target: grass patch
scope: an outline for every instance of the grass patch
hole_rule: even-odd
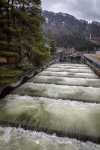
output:
[[[0,78],[0,84],[5,84],[3,83],[8,84],[10,83],[14,80],[10,79],[6,79],[2,80]]]
[[[96,58],[100,60],[100,55],[95,54],[91,54],[91,56]]]
[[[4,70],[6,71],[1,71],[0,74],[0,84],[2,84],[6,83],[7,84],[12,82],[14,77],[15,77],[21,74],[23,72],[19,70]]]
[[[34,65],[26,61],[27,62],[19,63],[17,64],[17,68],[21,69],[25,70],[23,69],[27,70],[34,69],[36,67]]]
[[[0,68],[0,84],[7,84],[13,82],[13,79],[18,76],[25,72],[26,71],[28,71],[32,69],[35,69],[35,66],[29,62],[25,61],[22,63],[20,63],[16,64],[16,67],[12,65],[11,66],[5,65],[1,65]]]
[[[8,70],[4,72],[1,72],[0,74],[0,78],[12,78],[21,74],[23,72],[19,70],[9,70],[11,71]]]

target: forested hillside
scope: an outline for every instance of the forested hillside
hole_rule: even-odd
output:
[[[57,47],[63,47],[67,49],[67,47],[71,48],[74,47],[75,49],[75,50],[83,52],[83,51],[87,51],[90,52],[94,50],[94,48],[98,49],[98,47],[100,47],[98,44],[93,43],[85,38],[85,36],[78,34],[74,33],[76,34],[71,35],[61,34],[54,36],[55,38],[56,43]]]
[[[81,19],[79,20],[73,16],[69,14],[65,13],[60,13],[62,12],[57,13],[51,12],[44,10],[42,13],[46,20],[42,25],[42,26],[45,32],[46,31],[48,30],[55,34],[56,33],[60,33],[60,32],[68,34],[78,33],[79,34],[85,35],[87,37],[91,36],[90,35],[91,33],[92,37],[100,37],[100,23],[95,21],[92,21],[90,24],[89,22],[85,20],[81,20]]]
[[[67,49],[68,46],[70,48],[73,47],[78,51],[93,51],[95,49],[99,50],[98,49],[100,41],[100,23],[95,21],[94,21],[89,24],[88,21],[83,20],[79,20],[73,16],[69,14],[63,13],[58,13],[50,12],[45,10],[45,11],[42,12],[44,17],[46,21],[42,24],[42,28],[43,28],[45,34],[47,35],[50,31],[52,35],[55,40],[57,48],[58,47],[63,47]],[[88,40],[90,39],[90,33],[92,37],[92,40]],[[94,43],[92,42],[93,40],[94,42]]]

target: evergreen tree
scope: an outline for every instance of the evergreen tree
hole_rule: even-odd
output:
[[[18,48],[17,48],[15,43],[13,41],[15,40],[13,39],[19,36],[19,34],[18,30],[17,30],[13,28],[12,17],[13,11],[12,7],[12,3],[10,3],[10,0],[1,0],[0,3],[0,57],[4,57],[7,61],[8,65],[10,61],[11,62],[17,63],[16,62],[16,61],[18,58]]]
[[[9,63],[9,61],[14,62],[15,65],[16,63],[17,62],[22,63],[26,61],[26,60],[34,64],[41,65],[48,61],[49,55],[49,51],[45,46],[42,33],[41,24],[44,20],[43,16],[41,14],[41,1],[39,0],[1,0],[0,3],[0,50],[0,56],[6,58]]]
[[[86,50],[90,51],[93,51],[94,49],[94,47],[99,47],[95,44],[94,44],[88,40],[82,35],[78,34],[69,35],[63,34],[61,32],[61,34],[57,36],[56,34],[55,39],[58,47],[65,47],[63,48],[71,47],[69,48],[76,47],[74,48],[78,51],[88,51]]]
[[[50,41],[50,52],[56,52],[56,45],[54,40],[50,32],[48,32],[47,35]]]
[[[33,59],[35,64],[38,65],[39,63],[39,65],[44,63],[47,59],[48,61],[49,55],[49,50],[45,47],[43,37],[41,25],[42,22],[45,21],[43,16],[41,14],[41,1],[39,0],[35,0],[32,6],[32,2],[34,1],[31,1],[31,6],[29,10],[29,18],[30,22],[29,25],[31,33],[30,39],[32,43],[31,55],[31,57],[32,55],[31,60]]]
[[[26,56],[29,62],[36,64],[41,64],[48,59],[48,54],[49,54],[47,49],[46,48],[44,44],[43,37],[42,33],[41,24],[44,20],[44,19],[41,15],[41,1],[39,0],[32,0],[28,1],[26,0],[20,2],[18,9],[17,7],[17,16],[19,21],[19,25],[21,29],[21,35],[19,41],[18,39],[18,44],[19,42],[21,46],[19,46],[20,50],[21,61],[23,61]]]

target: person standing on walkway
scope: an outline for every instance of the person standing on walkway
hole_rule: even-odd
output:
[[[70,57],[71,63],[73,58],[71,54]]]

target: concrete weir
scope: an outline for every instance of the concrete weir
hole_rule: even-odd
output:
[[[28,77],[24,76],[26,78],[20,79],[20,83],[16,82],[17,88],[15,88],[15,83],[11,84],[8,88],[13,88],[9,92],[11,93],[3,98],[3,94],[0,103],[0,125],[3,127],[11,127],[22,128],[25,130],[27,130],[39,132],[43,132],[50,135],[56,134],[57,137],[61,137],[63,138],[67,137],[71,139],[76,139],[76,140],[85,142],[89,141],[97,144],[98,146],[100,143],[100,86],[100,80],[88,66],[84,64],[73,64],[65,62],[63,63],[57,63],[49,65],[30,73]],[[2,93],[6,90],[4,90],[0,93]],[[24,82],[27,80],[25,84]],[[24,83],[22,86],[21,84]],[[84,150],[86,149],[81,149]]]
[[[6,96],[7,95],[14,89],[22,84],[23,84],[29,79],[35,76],[40,72],[44,70],[46,68],[50,66],[50,65],[55,63],[59,61],[59,58],[55,59],[51,61],[49,61],[51,62],[46,65],[33,69],[22,74],[13,79],[13,82],[9,84],[5,85],[1,85],[0,90],[0,99]]]
[[[72,138],[70,139],[75,139],[85,142],[90,141],[97,144],[100,144],[100,137],[96,137],[85,135],[73,133],[69,132],[59,131],[51,129],[47,129],[39,127],[37,127],[37,128],[31,125],[25,125],[11,122],[1,121],[0,120],[0,124],[4,127],[8,127],[6,126],[10,127],[14,127],[19,128],[20,127],[24,129],[25,130],[29,130],[34,131],[48,133],[46,134],[53,135],[55,132],[56,136],[64,138],[65,137]]]
[[[37,68],[39,69],[35,69],[21,75],[14,79],[13,83],[6,85],[3,87],[1,87],[0,92],[0,98],[2,98],[9,94],[11,91],[22,84],[23,84],[29,79],[38,74],[42,69],[43,68]]]

